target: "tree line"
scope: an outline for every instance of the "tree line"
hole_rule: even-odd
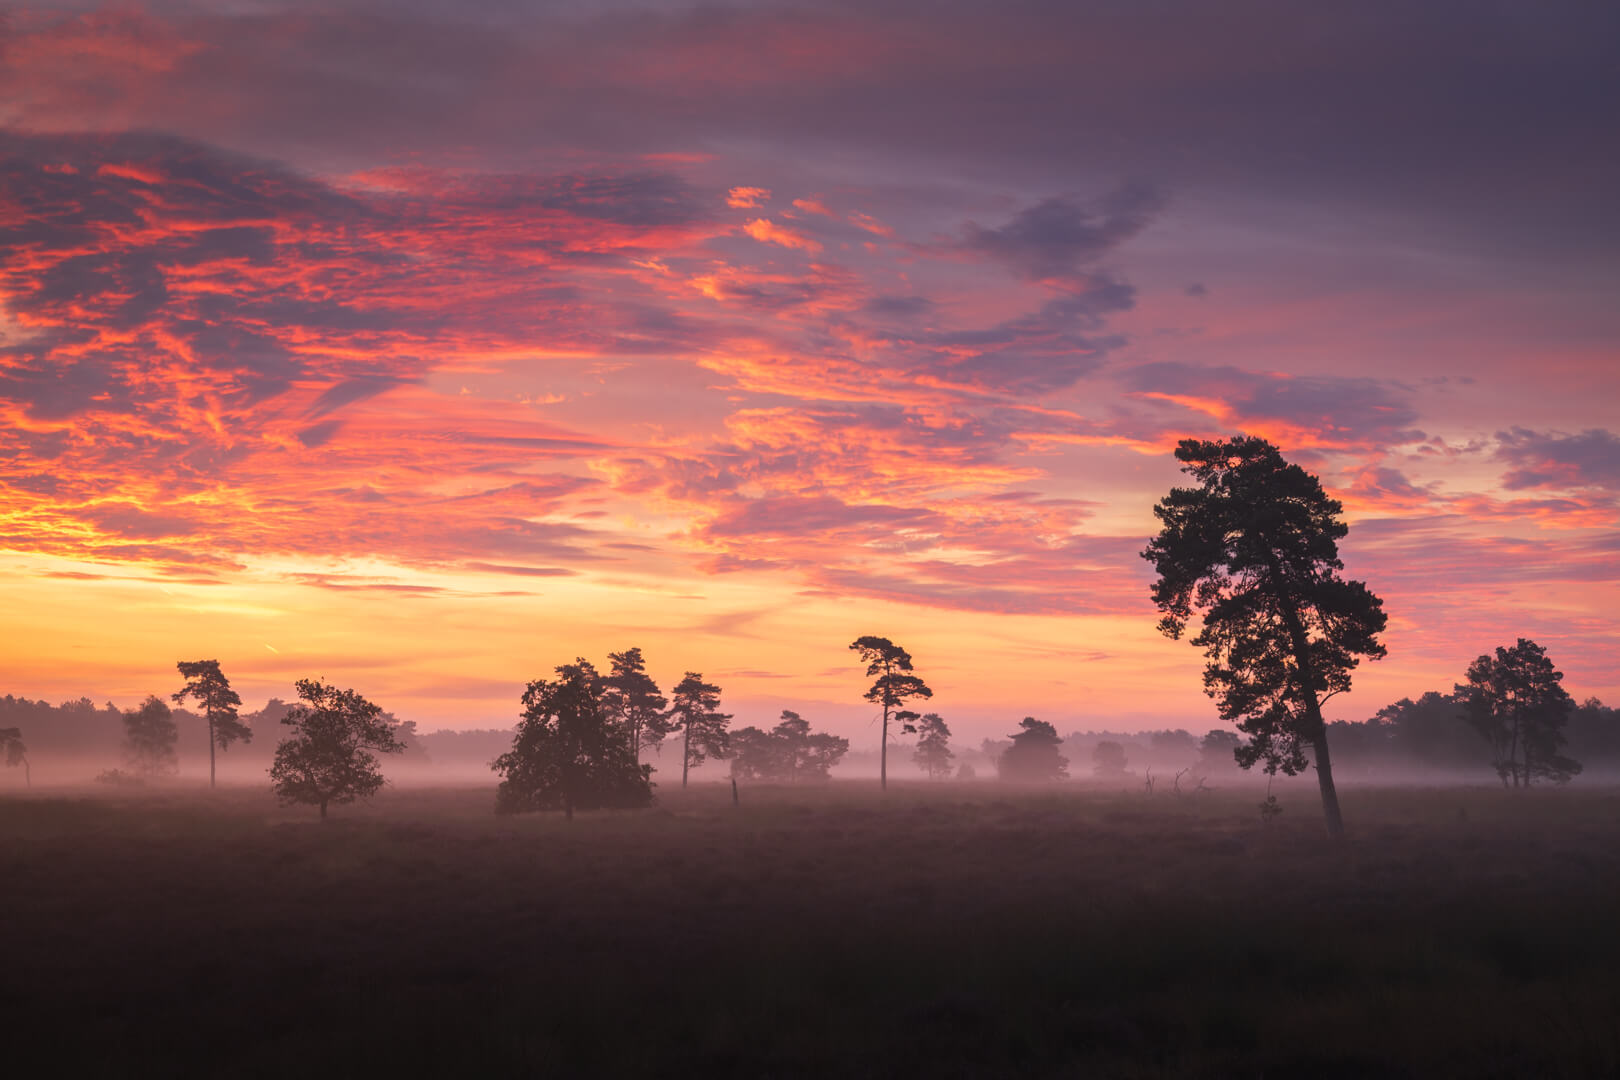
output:
[[[1190,642],[1205,653],[1204,685],[1220,716],[1245,737],[1229,743],[1235,764],[1289,774],[1315,770],[1329,834],[1345,829],[1332,771],[1333,726],[1324,720],[1323,704],[1350,689],[1356,666],[1385,657],[1383,601],[1362,582],[1345,579],[1337,545],[1348,533],[1339,502],[1326,496],[1318,478],[1290,462],[1264,438],[1242,436],[1226,440],[1182,440],[1174,454],[1198,486],[1172,489],[1153,509],[1162,527],[1142,553],[1158,574],[1151,588],[1162,634],[1176,640],[1198,623]],[[751,727],[732,733],[716,687],[689,671],[666,700],[648,675],[639,648],[611,654],[608,675],[583,658],[527,685],[513,745],[494,762],[501,811],[647,805],[653,768],[641,761],[642,751],[679,737],[683,787],[704,760],[732,758],[734,779],[823,777],[848,749],[847,740],[816,734],[790,710],[770,732]],[[1507,788],[1569,780],[1583,767],[1567,750],[1566,726],[1577,710],[1544,648],[1524,638],[1477,658],[1449,697],[1460,718],[1487,745],[1490,764]],[[283,720],[295,733],[278,745],[271,778],[283,798],[326,804],[374,792],[375,754],[404,749],[381,710],[356,694],[306,680]],[[937,714],[920,715],[909,706],[933,696],[907,651],[886,638],[865,636],[850,644],[874,681],[863,697],[880,709],[879,783],[886,789],[891,731],[920,736],[913,758],[931,776],[950,775],[949,728]],[[240,703],[214,660],[180,663],[185,685],[172,699],[196,701],[208,725],[211,784],[215,751],[253,734],[236,713]],[[1027,717],[994,759],[1003,778],[1063,779],[1068,769],[1055,728]],[[152,771],[168,767],[174,732],[155,697],[126,717],[132,761]],[[1094,749],[1093,772],[1111,774],[1123,769],[1121,747],[1106,742]],[[28,760],[19,728],[0,729],[0,747],[8,762]],[[1397,703],[1387,725],[1399,730],[1408,714],[1432,707],[1427,694],[1420,703]],[[1230,732],[1213,732],[1205,740],[1223,744]]]

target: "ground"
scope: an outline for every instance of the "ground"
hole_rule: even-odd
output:
[[[1289,787],[1280,819],[1263,824],[1251,784],[1188,797],[1081,787],[1029,791],[986,784],[904,783],[886,794],[853,780],[804,790],[744,786],[739,808],[722,785],[667,792],[650,812],[495,817],[492,788],[389,789],[368,805],[335,808],[328,824],[257,789],[47,792],[0,797],[4,1013],[11,1075],[315,1076],[367,1074],[697,1076],[1442,1076],[1615,1075],[1620,1068],[1620,790],[1346,789],[1348,837],[1328,842],[1309,788]]]

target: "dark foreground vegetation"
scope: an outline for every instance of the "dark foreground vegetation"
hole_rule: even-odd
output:
[[[750,1077],[939,1075],[1296,1076],[1613,1076],[1620,1067],[1620,793],[1612,789],[1344,789],[1348,835],[1325,845],[1309,779],[1283,783],[1281,816],[1265,822],[1255,808],[1265,786],[1252,778],[1193,796],[958,784],[746,786],[738,808],[727,785],[663,788],[649,811],[494,817],[490,789],[389,789],[322,824],[261,788],[60,792],[0,798],[0,880],[6,883],[6,957],[1,969],[10,1075],[570,1075]]]

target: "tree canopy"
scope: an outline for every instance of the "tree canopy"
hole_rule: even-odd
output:
[[[1245,768],[1264,760],[1267,771],[1295,774],[1307,766],[1306,746],[1315,762],[1329,832],[1343,832],[1321,706],[1327,698],[1350,689],[1352,672],[1362,658],[1380,659],[1387,650],[1376,638],[1388,622],[1381,601],[1361,582],[1344,579],[1337,544],[1347,533],[1340,502],[1327,497],[1317,478],[1283,459],[1275,445],[1254,436],[1221,441],[1182,440],[1175,455],[1200,486],[1174,489],[1153,508],[1163,527],[1142,554],[1159,572],[1151,594],[1163,616],[1158,626],[1165,635],[1178,639],[1195,615],[1203,624],[1191,643],[1204,649],[1208,661],[1203,680],[1222,717],[1250,737],[1236,752]]]
[[[293,706],[281,722],[294,731],[278,745],[270,772],[272,785],[283,804],[301,803],[319,806],[321,819],[326,819],[328,803],[345,804],[374,795],[385,783],[375,753],[399,753],[403,748],[381,708],[351,689],[339,689],[317,680],[303,679],[295,684],[301,703]]]
[[[849,740],[832,734],[812,732],[808,721],[792,710],[783,710],[780,722],[768,732],[752,726],[730,732],[731,772],[734,779],[747,780],[754,779],[790,782],[823,781],[829,778],[830,770],[848,751]]]
[[[1498,647],[1493,654],[1480,655],[1466,671],[1467,682],[1457,685],[1454,693],[1465,720],[1491,747],[1493,764],[1504,786],[1529,787],[1537,777],[1562,784],[1581,771],[1582,764],[1559,752],[1565,741],[1564,729],[1576,705],[1562,685],[1563,674],[1555,668],[1542,646],[1522,637],[1511,647]]]
[[[688,671],[672,692],[673,702],[668,714],[672,727],[682,732],[682,787],[687,786],[691,769],[711,757],[724,759],[729,753],[728,725],[732,715],[720,713],[720,687],[704,682],[700,673]]]
[[[949,778],[952,773],[952,762],[955,756],[949,745],[950,729],[945,720],[937,713],[927,713],[919,719],[916,726],[919,736],[913,755],[914,762],[932,779]]]
[[[137,774],[148,777],[169,774],[177,771],[176,745],[178,738],[178,728],[169,705],[155,695],[150,695],[138,708],[127,710],[123,715],[126,761]]]
[[[215,747],[225,752],[233,741],[251,742],[253,733],[251,728],[240,720],[238,711],[242,701],[221,670],[219,661],[212,659],[177,663],[178,672],[187,681],[182,688],[171,696],[176,705],[193,698],[201,707],[209,730],[210,787],[215,785]]]
[[[492,768],[503,777],[497,791],[496,810],[502,813],[562,809],[570,819],[575,809],[643,808],[652,802],[651,766],[637,764],[630,743],[616,718],[608,683],[588,660],[578,659],[575,663],[555,668],[556,678],[531,681],[522,698],[523,711],[511,750],[496,759]]]
[[[639,763],[641,751],[658,747],[674,728],[666,710],[668,702],[654,680],[646,674],[644,656],[639,648],[631,648],[625,651],[609,654],[610,673],[603,681],[604,703],[614,723],[622,729],[635,759]]]
[[[910,654],[887,638],[869,635],[858,638],[850,646],[867,666],[866,675],[876,680],[863,696],[865,700],[879,705],[882,710],[882,723],[880,753],[880,785],[886,789],[886,760],[890,721],[898,718],[903,733],[914,733],[917,714],[903,707],[914,698],[929,699],[934,693],[921,678],[913,674],[914,668]]]
[[[1019,782],[1049,782],[1067,779],[1067,759],[1058,751],[1062,741],[1052,724],[1027,716],[1019,724],[1020,730],[1011,736],[1011,744],[1000,757],[998,767],[1001,779]]]

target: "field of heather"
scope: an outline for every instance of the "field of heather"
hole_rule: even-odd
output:
[[[368,805],[339,808],[326,826],[258,789],[40,792],[0,797],[0,866],[6,929],[1,978],[13,1074],[285,1076],[376,1073],[789,1077],[818,1075],[1437,1076],[1613,1075],[1620,1066],[1620,790],[1346,789],[1348,837],[1329,844],[1309,788],[1290,786],[1280,818],[1263,823],[1252,785],[1182,797],[1070,787],[1031,791],[986,785],[837,783],[812,789],[744,787],[739,807],[719,784],[667,792],[646,812],[496,818],[489,787],[389,789]]]

